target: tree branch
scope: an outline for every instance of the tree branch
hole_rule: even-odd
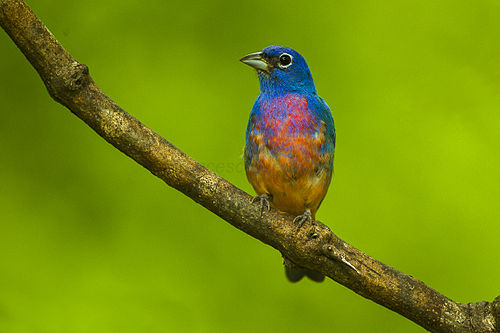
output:
[[[77,62],[62,46],[22,0],[0,0],[0,24],[38,72],[53,99],[65,106],[108,142],[168,184],[188,196],[237,228],[271,246],[298,264],[320,272],[364,297],[398,313],[433,332],[497,332],[500,326],[500,296],[493,301],[463,304],[453,301],[413,277],[404,274],[372,258],[340,239],[324,225],[319,222],[297,229],[293,223],[293,217],[272,209],[261,217],[258,205],[251,204],[251,197],[244,192],[195,161],[119,107],[93,81],[86,66]]]

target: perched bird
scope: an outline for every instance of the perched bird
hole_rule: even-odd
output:
[[[254,198],[260,202],[261,210],[270,204],[279,210],[295,215],[295,222],[299,227],[307,221],[313,221],[317,210],[326,194],[332,177],[335,142],[335,131],[334,122],[328,105],[317,93],[308,65],[302,56],[293,49],[280,46],[269,46],[261,51],[244,56],[240,61],[256,69],[260,83],[260,93],[252,109],[246,132],[246,142],[244,154],[245,168],[248,179],[258,196]],[[325,278],[321,273],[301,267],[284,257],[285,270],[288,279],[293,282],[299,281],[304,275],[319,282]]]

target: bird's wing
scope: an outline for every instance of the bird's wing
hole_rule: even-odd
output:
[[[318,115],[321,120],[325,122],[326,126],[326,130],[328,135],[331,139],[334,148],[335,147],[336,141],[336,134],[334,122],[330,109],[324,99],[316,95],[314,96],[316,97],[309,101],[311,109]]]

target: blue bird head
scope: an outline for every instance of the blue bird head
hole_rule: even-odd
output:
[[[261,51],[250,54],[240,59],[244,63],[256,69],[259,77],[261,92],[288,92],[311,93],[316,93],[316,91],[310,71],[306,62],[302,56],[296,51],[290,48],[281,46],[269,46]]]

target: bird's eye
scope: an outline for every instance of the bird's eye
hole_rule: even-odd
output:
[[[290,55],[286,53],[282,53],[279,58],[279,64],[280,68],[285,68],[289,67],[292,63],[292,61],[293,57]]]

